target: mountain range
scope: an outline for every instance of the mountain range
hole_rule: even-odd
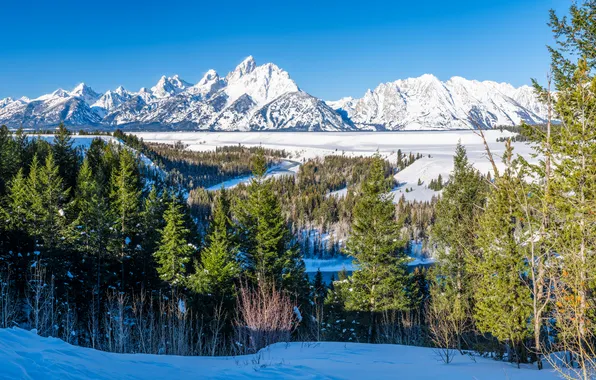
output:
[[[60,89],[37,98],[0,99],[0,123],[10,127],[39,128],[53,127],[61,123],[71,127],[84,128],[153,130],[274,131],[278,130],[311,131],[403,130],[436,130],[489,128],[518,125],[523,121],[530,124],[545,123],[547,109],[536,97],[530,86],[516,88],[509,84],[489,81],[477,81],[454,77],[444,82],[429,74],[418,77],[381,84],[358,99],[348,97],[335,101],[323,101],[300,89],[287,72],[271,63],[258,66],[251,55],[224,77],[210,69],[196,85],[185,81],[176,75],[172,77],[163,76],[151,89],[142,88],[137,92],[128,91],[122,87],[99,94],[82,82],[71,91]]]

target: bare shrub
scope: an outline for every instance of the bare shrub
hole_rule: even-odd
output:
[[[428,323],[429,334],[434,347],[434,351],[441,361],[448,365],[452,361],[455,355],[457,344],[459,327],[456,319],[454,319],[451,310],[451,305],[447,302],[448,298],[437,296],[428,305],[426,309],[426,315]]]
[[[55,297],[53,275],[49,283],[46,280],[46,271],[39,259],[32,266],[27,283],[27,294],[25,302],[26,306],[28,323],[31,328],[36,330],[39,335],[44,336],[51,336],[54,332],[55,322]]]
[[[0,274],[0,328],[7,328],[12,326],[15,322],[18,312],[18,301],[12,279],[9,267],[6,272]]]
[[[129,321],[127,319],[126,311],[128,307],[128,296],[121,292],[114,290],[110,290],[107,295],[106,306],[106,311],[104,317],[105,342],[104,349],[109,352],[126,353],[130,352],[130,342],[131,330]]]
[[[420,346],[424,344],[424,335],[420,321],[420,314],[414,311],[409,311],[405,312],[394,310],[386,310],[381,313],[380,321],[377,328],[378,332],[376,339],[376,343],[387,344],[417,345]]]
[[[249,288],[245,283],[240,287],[239,292],[238,313],[236,321],[236,342],[241,353],[254,353],[267,346],[279,342],[289,342],[293,330],[298,326],[294,311],[295,305],[287,294],[277,290],[274,285],[260,282],[256,288]]]

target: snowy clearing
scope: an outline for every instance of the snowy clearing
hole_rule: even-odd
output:
[[[416,200],[427,201],[439,193],[427,188],[428,184],[440,174],[446,180],[453,167],[453,155],[459,139],[466,148],[470,162],[484,174],[492,170],[481,139],[474,131],[463,130],[461,131],[370,132],[148,132],[133,133],[149,142],[173,143],[180,141],[188,145],[190,150],[203,151],[214,151],[216,147],[240,144],[249,147],[255,146],[283,150],[289,153],[291,160],[301,162],[307,159],[332,155],[369,156],[378,151],[386,159],[396,161],[398,148],[405,154],[420,153],[423,157],[394,176],[401,185],[392,191],[396,201],[403,195],[408,200]],[[485,132],[488,143],[499,166],[503,167],[501,157],[504,150],[504,143],[496,142],[497,138],[510,136],[514,134],[508,131],[490,130]],[[523,154],[528,160],[531,147],[524,143],[513,143],[515,153]],[[422,185],[418,186],[418,179],[422,180]],[[333,195],[343,196],[341,192]],[[406,188],[413,191],[406,192]]]
[[[273,167],[268,170],[265,177],[268,178],[289,175],[293,176],[296,175],[300,165],[300,163],[288,160],[283,160],[281,163]],[[206,189],[208,191],[215,191],[219,190],[223,187],[227,189],[233,188],[242,183],[247,184],[253,176],[249,175],[232,179],[212,186]]]
[[[446,365],[439,361],[432,349],[411,346],[324,342],[320,343],[279,343],[262,350],[259,354],[234,357],[189,357],[136,354],[114,354],[70,345],[56,338],[42,338],[31,332],[16,328],[0,330],[0,379],[169,379],[192,378],[227,379],[277,378],[308,379],[383,379],[387,378],[422,379],[502,379],[545,380],[558,378],[550,368],[539,372],[535,366],[525,365],[519,370],[512,364],[477,357],[475,362],[466,356],[456,355],[453,363]]]

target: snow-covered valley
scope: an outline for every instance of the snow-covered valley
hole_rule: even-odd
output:
[[[482,173],[492,172],[492,167],[486,156],[486,151],[481,138],[475,131],[465,130],[452,131],[368,132],[323,132],[319,133],[289,132],[141,132],[133,133],[147,142],[174,143],[180,141],[188,146],[187,150],[212,151],[218,147],[240,144],[249,147],[260,146],[273,149],[284,150],[290,155],[289,160],[299,163],[312,158],[333,155],[362,156],[371,156],[377,152],[386,159],[395,162],[398,150],[405,154],[422,154],[421,158],[395,175],[395,179],[401,185],[393,190],[396,203],[402,195],[408,200],[429,200],[438,193],[427,188],[429,183],[440,175],[446,180],[453,167],[453,156],[458,140],[466,147],[469,160]],[[504,150],[504,143],[497,142],[497,138],[512,136],[512,132],[495,130],[484,131],[490,148],[497,161],[497,165],[502,168],[501,157]],[[531,147],[524,143],[513,143],[514,151],[530,159]],[[271,174],[288,174],[295,173],[298,167],[294,166],[287,170],[273,170]],[[250,177],[243,177],[223,185],[230,186],[249,181]],[[217,189],[223,184],[218,184],[210,189]],[[342,196],[340,191],[336,196]],[[421,185],[417,185],[420,178]]]
[[[439,361],[433,349],[413,346],[328,342],[314,343],[295,342],[274,344],[253,355],[218,357],[191,357],[137,354],[115,354],[70,345],[56,338],[43,338],[31,332],[16,328],[12,329],[0,329],[0,379],[111,379],[170,379],[193,378],[226,379],[392,379],[398,378],[409,379],[502,379],[545,380],[558,378],[550,368],[539,371],[533,365],[524,365],[519,369],[512,364],[479,357],[473,359],[467,356],[457,355],[452,363],[446,365]]]

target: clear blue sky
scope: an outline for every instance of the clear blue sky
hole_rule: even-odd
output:
[[[229,1],[93,1],[34,0],[30,1],[5,1],[2,5],[2,34],[0,38],[0,97],[38,96],[60,87],[70,89],[82,81],[101,92],[121,86],[131,90],[152,86],[163,75],[179,74],[182,78],[194,83],[211,67],[224,75],[248,55],[253,55],[258,64],[273,62],[288,71],[301,88],[316,96],[330,100],[345,96],[361,97],[366,90],[384,82],[431,73],[444,80],[456,75],[471,79],[505,81],[516,85],[528,84],[531,77],[544,78],[550,61],[544,45],[552,43],[552,35],[546,24],[550,7],[565,13],[571,0],[499,0],[487,1],[439,0],[329,1],[323,0]]]

